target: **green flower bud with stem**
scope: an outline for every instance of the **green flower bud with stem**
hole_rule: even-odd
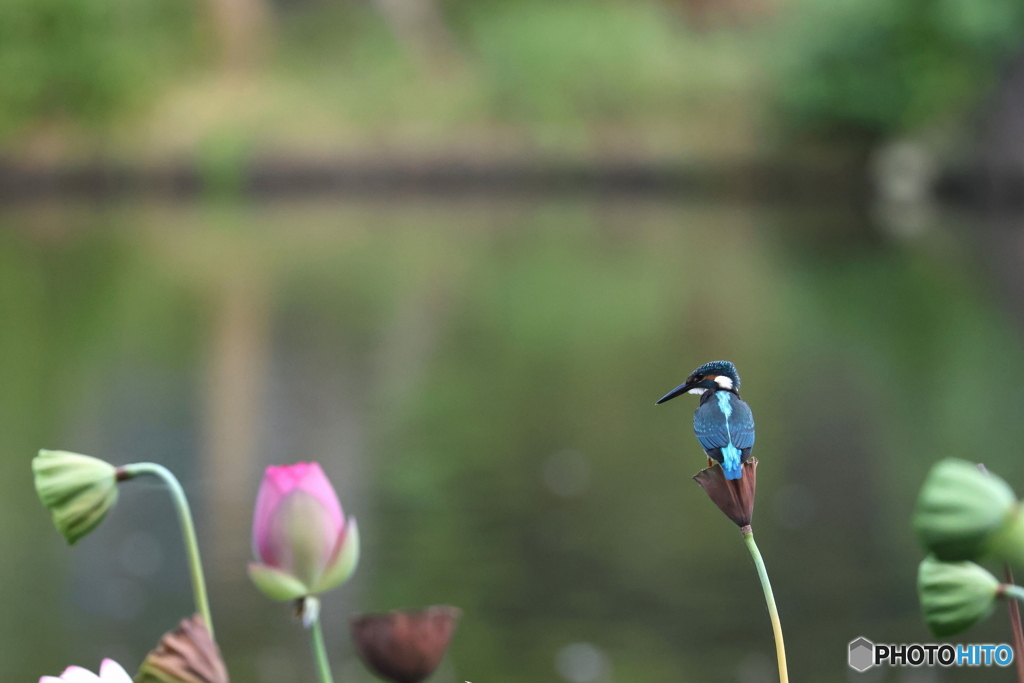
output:
[[[37,493],[44,506],[51,511],[55,525],[70,545],[74,544],[97,527],[118,499],[117,484],[143,475],[156,476],[168,487],[180,522],[189,565],[196,606],[212,638],[213,629],[206,587],[192,515],[186,496],[177,478],[167,468],[155,463],[135,463],[118,467],[94,457],[62,451],[41,450],[32,463]]]
[[[924,546],[934,554],[921,563],[918,583],[923,615],[930,629],[937,635],[956,635],[989,615],[997,597],[1015,597],[1021,590],[1014,585],[1010,562],[1021,563],[1024,558],[1024,524],[1015,494],[1005,481],[989,472],[984,465],[948,458],[934,465],[921,489],[915,510],[913,524]],[[1018,681],[1024,683],[1024,634],[1017,600],[1009,600],[1007,606],[1012,633]],[[1002,559],[1006,583],[1000,585],[995,577],[971,561],[985,557]]]

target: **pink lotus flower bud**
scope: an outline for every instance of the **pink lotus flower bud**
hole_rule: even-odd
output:
[[[259,561],[249,564],[249,574],[256,586],[269,597],[276,600],[290,600],[320,593],[340,585],[352,575],[358,562],[359,546],[358,530],[355,519],[346,520],[334,489],[317,462],[267,467],[257,498],[253,524],[253,540],[254,552]]]

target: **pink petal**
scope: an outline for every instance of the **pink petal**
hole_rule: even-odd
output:
[[[63,683],[62,679],[57,677],[49,676],[43,676],[39,678],[39,683]]]
[[[99,677],[103,683],[132,683],[132,679],[120,664],[111,659],[107,658],[101,662]]]
[[[289,483],[277,473],[284,468],[268,467],[263,478],[257,495],[253,520],[253,546],[255,555],[264,563],[273,566],[277,566],[277,558],[272,547],[267,544],[271,518],[285,492],[281,485]]]
[[[253,540],[254,552],[263,563],[273,567],[279,567],[284,560],[281,547],[272,541],[273,518],[285,496],[296,489],[305,491],[320,501],[330,518],[331,522],[330,526],[341,530],[344,526],[344,516],[339,502],[332,486],[317,462],[268,467],[265,472],[256,501],[253,524]]]
[[[343,511],[333,486],[322,470],[318,462],[299,463],[295,466],[306,465],[306,469],[302,474],[297,487],[311,494],[321,502],[331,517],[333,527],[338,533],[345,527],[345,520]]]
[[[99,676],[79,666],[69,666],[64,671],[60,677],[65,683],[96,683],[100,681]]]

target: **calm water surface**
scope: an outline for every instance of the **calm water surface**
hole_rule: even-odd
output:
[[[336,482],[345,510],[360,519],[365,555],[355,581],[325,597],[325,625],[339,683],[369,682],[347,643],[347,619],[356,612],[447,603],[463,607],[466,616],[436,683],[774,681],[773,643],[759,584],[738,533],[689,478],[705,463],[690,428],[690,396],[656,408],[653,402],[705,360],[735,360],[758,424],[759,492],[754,523],[782,613],[793,681],[1004,681],[1010,672],[907,670],[849,678],[845,645],[860,634],[881,642],[924,641],[913,582],[920,553],[908,529],[916,488],[933,460],[952,455],[982,460],[1024,491],[1024,357],[1019,326],[1002,307],[995,276],[970,249],[971,221],[939,217],[921,230],[895,233],[851,214],[646,201],[426,201],[177,206],[48,206],[7,209],[0,224],[0,681],[25,681],[112,655],[132,671],[160,635],[193,608],[182,551],[168,498],[156,485],[133,481],[104,525],[74,548],[65,548],[34,496],[28,462],[39,447],[75,449],[120,463],[154,459],[178,472],[195,506],[221,643],[236,683],[300,683],[314,680],[307,643],[288,606],[268,602],[248,583],[249,517],[263,467],[315,458]],[[1005,616],[999,612],[964,641],[1005,642]]]

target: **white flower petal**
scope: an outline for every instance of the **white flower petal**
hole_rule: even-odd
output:
[[[62,679],[52,676],[43,676],[39,679],[39,683],[63,683]]]
[[[68,666],[60,677],[65,683],[99,683],[101,680],[99,676],[79,666]]]
[[[132,679],[120,664],[108,658],[103,660],[101,664],[99,677],[102,683],[132,683]]]

